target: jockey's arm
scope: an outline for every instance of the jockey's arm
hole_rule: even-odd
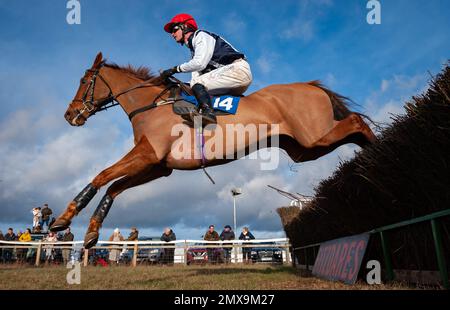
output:
[[[188,62],[182,64],[178,66],[178,72],[195,72],[204,70],[207,66],[213,55],[216,41],[213,37],[208,34],[204,32],[199,32],[195,37],[192,42],[193,47],[194,51],[194,55],[192,59]]]

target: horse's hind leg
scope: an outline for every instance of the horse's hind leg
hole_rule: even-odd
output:
[[[65,229],[70,226],[72,218],[78,214],[83,208],[85,208],[101,187],[113,180],[128,174],[135,174],[139,171],[158,162],[152,147],[145,136],[135,145],[135,146],[132,150],[116,163],[110,167],[104,170],[94,178],[92,182],[88,185],[71,201],[66,209],[57,219],[50,229],[52,231],[60,231]]]
[[[361,118],[359,114],[353,113],[341,121],[323,137],[307,146],[301,144],[293,139],[288,139],[284,141],[283,147],[295,162],[303,162],[317,159],[331,152],[338,147],[347,143],[355,143],[362,147],[377,140],[376,137],[368,126]]]
[[[140,185],[151,181],[161,177],[171,175],[172,170],[160,165],[155,165],[155,166],[147,168],[135,175],[131,176],[126,176],[114,182],[108,189],[91,218],[89,226],[84,239],[84,246],[86,249],[90,248],[96,244],[98,240],[100,228],[112,205],[114,198],[126,189]]]
[[[366,144],[376,142],[376,137],[372,131],[366,123],[362,120],[361,116],[356,113],[352,113],[347,117],[343,120],[338,123],[334,128],[323,137],[311,145],[314,147],[327,147],[331,145],[335,144],[349,136],[358,133],[362,135],[363,139],[356,139],[353,141],[361,147],[364,147]]]

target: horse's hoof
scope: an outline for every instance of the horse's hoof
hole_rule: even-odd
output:
[[[55,232],[61,231],[66,229],[70,226],[71,222],[71,221],[66,220],[62,219],[58,219],[53,223],[49,229],[50,231]]]
[[[91,232],[87,234],[86,235],[84,241],[84,247],[85,249],[89,249],[94,246],[95,246],[98,240],[99,234],[96,232]]]

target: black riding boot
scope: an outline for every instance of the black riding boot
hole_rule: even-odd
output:
[[[213,111],[211,102],[211,98],[206,89],[202,84],[196,83],[192,88],[193,93],[199,103],[198,110],[199,115],[202,117],[202,126],[212,123],[216,123],[217,121]],[[191,118],[193,122],[196,115],[192,115]]]

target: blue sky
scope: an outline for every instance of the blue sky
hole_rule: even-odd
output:
[[[156,71],[176,65],[189,59],[189,51],[175,43],[161,28],[175,13],[186,12],[195,16],[200,27],[222,35],[237,48],[245,53],[251,64],[254,80],[248,94],[270,84],[320,79],[332,89],[349,97],[359,104],[358,109],[378,121],[389,122],[390,113],[403,113],[403,102],[426,88],[430,73],[437,74],[449,57],[450,2],[446,0],[417,1],[405,0],[381,1],[382,25],[369,25],[366,21],[366,0],[228,1],[207,1],[81,0],[81,25],[69,25],[66,21],[66,0],[16,1],[0,0],[0,178],[0,230],[5,231],[9,225],[21,230],[31,224],[31,208],[48,202],[57,214],[97,173],[120,158],[132,146],[132,132],[128,120],[120,109],[99,113],[82,128],[71,128],[62,117],[76,90],[79,79],[91,64],[97,52],[102,51],[106,58],[119,64],[147,65]],[[238,226],[248,225],[261,236],[277,236],[284,235],[275,208],[290,202],[265,187],[269,184],[295,192],[311,194],[320,180],[332,174],[340,160],[350,159],[359,148],[347,145],[314,162],[298,165],[294,171],[289,170],[289,162],[285,157],[277,170],[269,172],[259,171],[254,161],[243,160],[209,170],[219,184],[212,186],[201,172],[176,172],[169,178],[130,190],[118,198],[105,224],[105,232],[109,233],[116,225],[127,232],[129,227],[136,225],[146,234],[159,235],[165,226],[173,226],[181,239],[199,237],[212,222],[219,228],[232,223],[232,201],[228,190],[234,186],[242,186],[244,193],[238,200]],[[74,221],[77,238],[82,238],[88,220],[98,201],[98,196],[86,211]],[[188,81],[190,76],[184,73],[181,78]]]

